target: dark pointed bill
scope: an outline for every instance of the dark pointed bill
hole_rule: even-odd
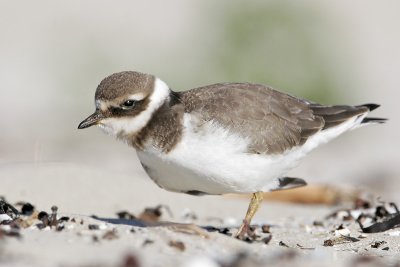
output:
[[[91,115],[84,120],[79,124],[78,129],[82,129],[87,128],[89,127],[97,124],[104,118],[102,114],[97,111]]]

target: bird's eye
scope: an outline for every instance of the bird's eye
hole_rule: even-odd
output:
[[[134,100],[128,100],[124,102],[121,107],[123,107],[121,108],[126,110],[128,109],[132,109],[135,105],[135,102],[137,101]]]

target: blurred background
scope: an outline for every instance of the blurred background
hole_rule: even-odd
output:
[[[86,192],[95,186],[91,183],[84,184],[85,179],[91,179],[91,173],[79,180],[75,177],[83,173],[80,169],[89,169],[104,173],[102,183],[118,181],[118,176],[128,177],[120,187],[129,188],[135,193],[135,179],[147,179],[132,149],[94,128],[82,131],[77,131],[77,124],[94,110],[94,91],[104,77],[118,71],[133,70],[155,74],[175,90],[184,90],[221,81],[247,81],[266,84],[297,96],[326,104],[359,104],[374,102],[382,105],[372,116],[390,118],[388,124],[371,126],[349,133],[314,151],[291,175],[305,178],[311,183],[351,184],[368,188],[388,197],[395,196],[399,180],[400,121],[399,117],[400,59],[400,15],[400,2],[364,0],[344,1],[291,0],[279,1],[186,1],[182,0],[120,1],[35,1],[1,1],[0,6],[0,77],[1,85],[0,126],[0,195],[10,195],[9,191],[16,192],[13,198],[39,195],[17,181],[45,184],[66,175],[76,192]],[[49,174],[43,171],[36,172],[30,166],[52,166],[66,163]],[[154,185],[155,193],[162,192]]]

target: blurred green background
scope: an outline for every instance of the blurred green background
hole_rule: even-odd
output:
[[[24,162],[66,161],[97,166],[123,172],[139,166],[132,150],[104,135],[96,129],[76,131],[77,124],[94,110],[93,99],[97,84],[107,75],[124,70],[134,70],[155,74],[177,91],[222,81],[245,81],[268,84],[278,89],[313,101],[325,103],[361,104],[367,102],[378,102],[384,106],[374,114],[392,119],[386,126],[359,130],[343,137],[314,155],[299,171],[315,177],[327,176],[325,169],[343,169],[357,158],[357,166],[350,166],[355,173],[362,173],[366,167],[397,174],[399,138],[398,107],[400,72],[399,1],[297,1],[293,0],[275,1],[194,1],[174,0],[166,2],[161,0],[143,1],[70,1],[58,2],[49,1],[1,1],[0,6],[0,58],[1,104],[0,166]],[[316,160],[323,162],[319,171],[312,167]]]

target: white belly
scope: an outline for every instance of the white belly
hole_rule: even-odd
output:
[[[154,148],[149,144],[144,151],[138,151],[138,156],[150,177],[161,187],[168,190],[179,192],[198,191],[210,194],[241,193],[251,193],[259,191],[268,191],[278,188],[277,178],[284,176],[287,172],[298,164],[301,158],[312,149],[358,124],[358,120],[350,121],[332,129],[318,133],[307,141],[303,147],[297,147],[280,155],[260,155],[247,153],[248,140],[234,134],[211,122],[199,129],[195,128],[192,117],[185,113],[184,120],[184,129],[182,138],[175,148],[169,153],[165,154]]]

